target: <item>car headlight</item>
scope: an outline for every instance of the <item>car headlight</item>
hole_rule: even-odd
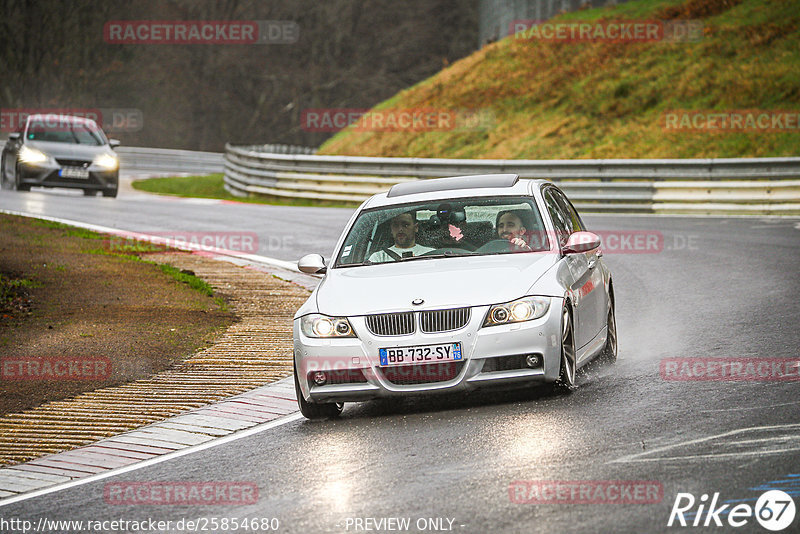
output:
[[[21,162],[29,164],[38,164],[47,162],[50,158],[47,154],[39,150],[23,145],[19,151],[18,158]]]
[[[354,332],[347,318],[341,317],[331,317],[319,314],[312,314],[301,317],[301,327],[302,331],[307,337],[316,338],[335,338],[333,337],[346,338],[357,337]]]
[[[100,154],[93,159],[93,164],[106,169],[111,170],[115,170],[118,168],[119,162],[117,157],[109,154]]]
[[[525,297],[525,298],[502,304],[493,305],[489,310],[483,325],[484,327],[528,321],[542,317],[547,313],[550,303],[550,299],[546,297]]]

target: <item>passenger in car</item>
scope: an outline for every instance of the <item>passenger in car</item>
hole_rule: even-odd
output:
[[[392,261],[397,261],[405,257],[419,256],[436,249],[423,246],[416,243],[416,237],[419,230],[419,226],[416,220],[416,211],[410,211],[399,214],[390,220],[391,231],[394,242],[393,246],[378,251],[369,256],[368,261],[374,263],[380,263]]]

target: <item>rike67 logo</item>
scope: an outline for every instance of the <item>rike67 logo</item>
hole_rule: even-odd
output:
[[[769,490],[759,496],[754,507],[749,504],[739,502],[739,504],[729,503],[719,504],[719,493],[714,493],[710,503],[708,494],[703,494],[698,502],[691,493],[678,493],[668,520],[667,526],[696,527],[722,527],[726,522],[729,527],[741,527],[753,523],[753,519],[764,528],[771,531],[783,531],[793,524],[795,518],[796,510],[794,501],[790,495],[780,490]]]

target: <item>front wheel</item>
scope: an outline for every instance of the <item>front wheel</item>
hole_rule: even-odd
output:
[[[25,192],[30,191],[31,186],[22,184],[20,180],[20,171],[18,165],[15,170],[15,190]]]
[[[303,416],[311,420],[328,419],[338,417],[341,413],[343,409],[343,403],[312,403],[305,400],[299,385],[297,370],[295,364],[294,371],[294,380],[297,399],[300,410]]]
[[[107,197],[116,198],[118,190],[116,188],[114,189],[107,189],[102,191],[102,193],[103,197]]]
[[[577,365],[573,323],[568,307],[563,307],[562,312],[561,356],[560,375],[558,379],[555,383],[556,390],[567,392],[573,390],[576,386],[576,375]]]
[[[0,157],[0,189],[6,189],[10,188],[10,184],[8,184],[8,178],[6,174],[6,156],[4,151]]]

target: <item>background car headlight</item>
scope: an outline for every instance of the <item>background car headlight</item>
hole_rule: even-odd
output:
[[[356,336],[348,320],[343,317],[331,317],[319,314],[310,314],[301,318],[301,327],[302,331],[307,337],[316,338],[351,337],[356,337]]]
[[[550,303],[550,299],[546,297],[528,297],[507,303],[494,305],[490,308],[483,325],[484,327],[528,321],[542,317],[547,313]]]
[[[29,164],[39,164],[47,162],[50,158],[47,154],[39,150],[31,148],[27,146],[23,145],[19,151],[18,158],[21,162]]]
[[[104,168],[110,170],[114,170],[118,168],[119,163],[118,158],[112,155],[108,154],[100,154],[93,159],[93,164]]]

